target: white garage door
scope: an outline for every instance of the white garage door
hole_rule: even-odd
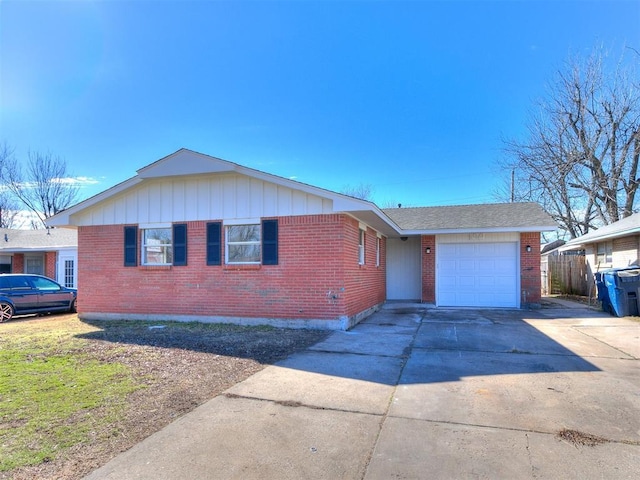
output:
[[[436,288],[437,288],[437,305],[442,306],[519,307],[518,286],[518,270],[517,243],[504,243],[486,243],[440,244],[438,248]]]

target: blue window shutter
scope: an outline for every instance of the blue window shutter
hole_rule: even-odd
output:
[[[276,218],[272,220],[262,220],[262,261],[263,265],[278,265],[278,222]]]
[[[187,224],[173,224],[173,266],[187,266]]]
[[[206,224],[206,249],[207,265],[221,265],[221,234],[222,226],[221,222],[212,222]]]
[[[137,250],[138,226],[124,226],[124,267],[133,267],[137,266],[137,256],[138,248]]]

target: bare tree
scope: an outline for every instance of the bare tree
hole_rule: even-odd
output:
[[[24,170],[14,155],[14,151],[5,144],[0,150],[0,182],[4,191],[10,193],[22,204],[38,218],[39,222],[31,223],[34,228],[44,226],[46,219],[72,205],[78,197],[79,187],[75,182],[70,181],[70,176],[67,171],[66,162],[61,158],[50,153],[29,152],[27,161]]]
[[[594,228],[614,222],[633,213],[638,185],[638,162],[640,154],[640,87],[636,75],[638,59],[625,63],[624,55],[609,71],[606,67],[608,58],[602,50],[597,50],[585,60],[573,59],[559,72],[547,98],[539,102],[537,114],[532,115],[528,125],[528,136],[524,141],[505,140],[506,161],[501,162],[500,167],[512,178],[510,200],[538,201],[572,239]]]
[[[353,187],[349,185],[343,187],[340,192],[340,193],[363,200],[372,201],[374,187],[370,184],[361,183]]]

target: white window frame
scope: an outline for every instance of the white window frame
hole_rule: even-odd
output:
[[[358,249],[358,261],[359,265],[365,265],[365,253],[366,235],[366,231],[361,227],[359,228]]]
[[[232,265],[260,265],[262,262],[262,226],[259,219],[243,219],[239,220],[225,221],[224,223],[225,241],[225,264]],[[258,250],[258,259],[254,261],[232,261],[229,254],[230,248],[234,246],[256,246]],[[249,241],[230,241],[230,236],[229,232],[231,227],[245,227],[243,226],[257,227],[258,239]]]
[[[379,267],[380,265],[380,255],[381,243],[381,239],[378,235],[376,238],[376,267]]]
[[[139,228],[141,231],[141,265],[150,266],[158,266],[173,265],[173,233],[172,224],[162,224],[152,224],[140,225]],[[168,230],[170,242],[163,244],[150,244],[147,240],[147,232],[153,230]],[[148,261],[148,248],[159,248],[161,253],[159,255],[164,261]]]

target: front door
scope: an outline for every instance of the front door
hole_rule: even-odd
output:
[[[73,252],[60,252],[59,255],[57,273],[57,282],[68,288],[77,288],[77,254]]]
[[[414,237],[392,238],[388,238],[386,243],[387,247],[386,256],[387,278],[387,300],[421,301],[422,296],[421,273],[421,238],[418,236]]]

